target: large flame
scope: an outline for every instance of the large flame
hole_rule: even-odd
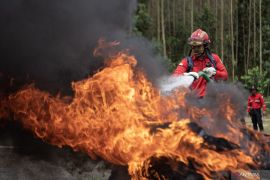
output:
[[[24,127],[30,130],[38,137],[49,143],[60,147],[69,146],[76,150],[85,152],[93,158],[98,156],[112,163],[120,165],[128,165],[130,174],[133,179],[147,179],[148,173],[144,170],[151,166],[149,158],[166,156],[172,158],[177,162],[188,164],[191,158],[197,162],[196,172],[200,174],[206,179],[211,178],[212,172],[247,170],[251,167],[255,167],[259,164],[253,155],[259,154],[262,148],[260,143],[256,143],[250,139],[245,139],[245,133],[240,131],[241,125],[235,121],[236,116],[234,108],[229,99],[223,102],[219,112],[212,112],[206,109],[201,109],[185,104],[185,98],[188,91],[183,89],[175,92],[169,96],[161,96],[158,90],[147,79],[143,72],[136,68],[137,62],[135,57],[123,52],[109,56],[106,62],[106,67],[91,77],[77,82],[73,82],[74,97],[69,101],[64,98],[52,96],[48,93],[40,90],[33,86],[29,86],[1,101],[0,108],[0,117],[8,117],[7,108],[15,119],[21,121]],[[222,114],[222,120],[226,122],[227,132],[216,131],[215,136],[226,140],[234,144],[236,148],[219,151],[215,148],[210,148],[205,145],[205,140],[202,135],[191,128],[191,123],[203,118],[207,120],[207,124],[201,124],[202,128],[209,128],[215,120],[216,114]],[[260,142],[263,137],[258,133],[252,132],[256,141]],[[189,115],[184,118],[180,113],[184,111]],[[265,149],[269,149],[267,145],[263,145]],[[222,99],[227,95],[221,94]]]

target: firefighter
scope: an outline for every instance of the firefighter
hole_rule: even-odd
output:
[[[203,77],[199,77],[198,72],[203,71],[207,74],[207,76],[214,80],[228,80],[228,74],[226,69],[224,65],[218,55],[211,53],[209,48],[210,40],[208,35],[204,30],[198,29],[193,32],[188,40],[188,43],[191,47],[191,49],[188,57],[183,58],[180,63],[177,67],[173,74],[175,76],[186,74],[191,75],[195,77],[195,79],[191,86],[191,89],[196,91],[197,97],[204,97],[206,93],[206,89],[207,81]]]
[[[250,89],[250,95],[248,98],[248,102],[247,111],[249,114],[251,118],[253,124],[253,128],[254,130],[258,130],[257,124],[259,127],[260,131],[264,131],[262,118],[262,113],[261,109],[263,109],[263,114],[266,110],[266,104],[265,106],[264,100],[262,94],[261,94],[257,92],[257,88],[254,86],[253,85]]]

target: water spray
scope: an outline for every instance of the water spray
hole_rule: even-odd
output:
[[[189,88],[196,79],[200,77],[204,78],[207,82],[207,83],[212,82],[212,81],[206,73],[202,71],[201,71],[199,72],[198,73],[198,77],[195,77],[193,73],[192,72],[188,73],[183,74],[185,75],[175,77],[175,76],[166,77],[162,79],[161,78],[160,85],[160,89],[162,94],[167,95],[171,93],[174,89],[179,88]]]

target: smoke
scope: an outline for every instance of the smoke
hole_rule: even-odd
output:
[[[112,165],[99,160],[91,160],[90,157],[85,154],[79,152],[75,152],[69,148],[59,148],[45,143],[38,139],[33,137],[32,133],[26,130],[22,129],[18,123],[10,121],[7,121],[0,131],[0,179],[64,179],[68,180],[87,179],[93,179],[108,180],[112,172]],[[3,125],[2,121],[0,125]]]
[[[166,67],[162,58],[156,54],[149,41],[141,37],[132,36],[131,33],[133,23],[133,15],[137,6],[137,0],[115,0],[111,1],[105,0],[58,0],[50,1],[28,0],[1,0],[0,6],[0,98],[2,93],[7,94],[17,90],[25,84],[34,82],[41,89],[52,93],[61,92],[65,94],[73,94],[70,85],[72,81],[77,81],[95,73],[103,66],[103,59],[95,57],[92,54],[100,38],[104,38],[108,41],[119,41],[121,44],[120,48],[126,49],[130,49],[130,54],[134,54],[138,60],[139,68],[146,72],[149,78],[155,83],[156,79],[166,72]],[[24,137],[25,132],[20,131],[22,127],[14,127],[14,123],[12,126],[3,126],[9,133],[6,134],[0,133],[0,145],[4,144],[12,147],[16,147],[23,144],[29,147],[24,150],[30,154],[22,155],[21,152],[11,150],[10,155],[4,156],[7,152],[0,149],[1,160],[0,169],[0,179],[15,179],[19,177],[27,179],[50,179],[49,175],[54,178],[59,176],[60,179],[84,179],[94,177],[92,172],[101,167],[92,167],[97,163],[92,163],[89,159],[85,162],[80,158],[69,159],[74,155],[66,154],[62,151],[56,155],[44,152],[51,148],[42,146],[34,148],[34,142],[27,143],[27,138]],[[40,160],[34,160],[39,154],[44,158]],[[32,153],[35,148],[38,152]],[[48,157],[51,161],[45,161]],[[61,152],[65,154],[60,157]],[[106,172],[111,170],[105,168]],[[55,152],[55,149],[48,152]],[[101,178],[100,173],[97,178]]]
[[[207,134],[215,137],[223,134],[230,138],[232,142],[236,141],[241,142],[246,142],[250,141],[247,136],[243,136],[240,132],[243,128],[241,120],[245,119],[246,115],[246,105],[248,94],[243,85],[239,83],[237,84],[231,84],[223,82],[219,82],[217,83],[209,83],[207,86],[207,92],[206,96],[202,99],[198,99],[195,95],[191,93],[186,99],[187,109],[183,112],[189,112],[189,108],[197,108],[201,110],[205,109],[209,112],[211,112],[211,118],[206,113],[205,116],[197,117],[196,119],[192,118],[190,119],[199,125],[205,131],[202,133],[207,133]],[[184,117],[190,116],[187,114],[183,114]],[[236,130],[237,132],[232,133],[232,129]],[[226,117],[232,117],[231,121]],[[229,107],[226,106],[229,104]]]
[[[193,82],[194,81],[194,77],[190,76],[182,76],[174,77],[170,76],[168,77],[164,76],[164,77],[160,79],[160,84],[159,84],[161,92],[166,95],[167,93],[168,95],[176,88],[189,88]]]
[[[166,72],[161,58],[155,54],[149,42],[143,38],[133,37],[130,34],[133,23],[132,17],[137,5],[137,0],[116,0],[112,1],[102,0],[80,0],[76,1],[68,0],[43,1],[29,0],[2,0],[0,8],[0,22],[1,26],[0,31],[0,71],[3,75],[2,79],[13,78],[15,85],[33,82],[42,89],[52,92],[71,92],[70,83],[81,79],[96,72],[103,64],[102,59],[93,57],[92,53],[96,45],[99,38],[104,38],[109,41],[116,40],[121,42],[121,47],[130,49],[131,53],[135,54],[139,61],[139,65],[148,75],[153,82],[160,76],[161,72]]]
[[[110,41],[116,40],[120,41],[122,49],[130,49],[130,53],[135,55],[138,60],[139,67],[144,70],[152,82],[156,83],[156,80],[165,74],[167,69],[162,58],[156,54],[150,42],[141,37],[135,37],[130,34],[133,24],[132,17],[137,5],[136,0],[59,0],[50,1],[28,0],[2,0],[0,7],[0,78],[2,87],[2,81],[10,85],[20,86],[26,83],[33,82],[41,89],[52,92],[56,92],[71,93],[70,83],[81,79],[96,72],[103,64],[103,60],[99,58],[93,57],[92,53],[97,44],[98,38],[104,38]],[[42,176],[50,173],[54,175],[58,173],[68,179],[77,178],[85,179],[83,174],[82,169],[94,169],[96,168],[81,159],[77,157],[68,161],[63,161],[70,155],[59,157],[59,154],[55,155],[47,154],[54,162],[50,162],[41,160],[37,161],[31,159],[37,155],[30,155],[22,156],[19,152],[15,151],[8,157],[4,152],[1,157],[6,158],[0,166],[1,169],[6,164],[10,164],[13,166],[7,166],[8,171],[12,172],[21,169],[18,167],[24,167],[24,171],[16,172],[23,177],[32,177],[35,175],[41,175],[34,179],[47,179]],[[224,98],[229,98],[236,109],[237,117],[243,117],[243,108],[246,98],[241,87],[224,84],[213,84],[208,86],[208,95],[200,101],[195,97],[191,96],[186,100],[188,105],[197,107],[210,109],[217,112],[214,123],[210,127],[206,118],[197,119],[196,121],[208,134],[213,135],[218,132],[225,132],[228,128],[224,121],[218,108]],[[8,130],[18,135],[18,137],[11,138],[12,146],[19,146],[18,142],[12,142],[16,139],[25,144],[25,140],[19,136],[23,133],[9,127]],[[25,151],[32,153],[33,147]],[[222,98],[221,93],[229,95]],[[49,148],[43,146],[37,150]],[[29,143],[30,148],[34,143]],[[69,166],[67,162],[73,162]],[[7,90],[5,85],[2,89]],[[44,151],[39,153],[44,155]],[[19,174],[27,172],[26,174]]]

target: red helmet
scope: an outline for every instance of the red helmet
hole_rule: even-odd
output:
[[[188,40],[188,44],[194,46],[205,44],[209,44],[210,42],[210,40],[208,34],[204,31],[200,29],[197,29],[197,30],[193,32]]]

